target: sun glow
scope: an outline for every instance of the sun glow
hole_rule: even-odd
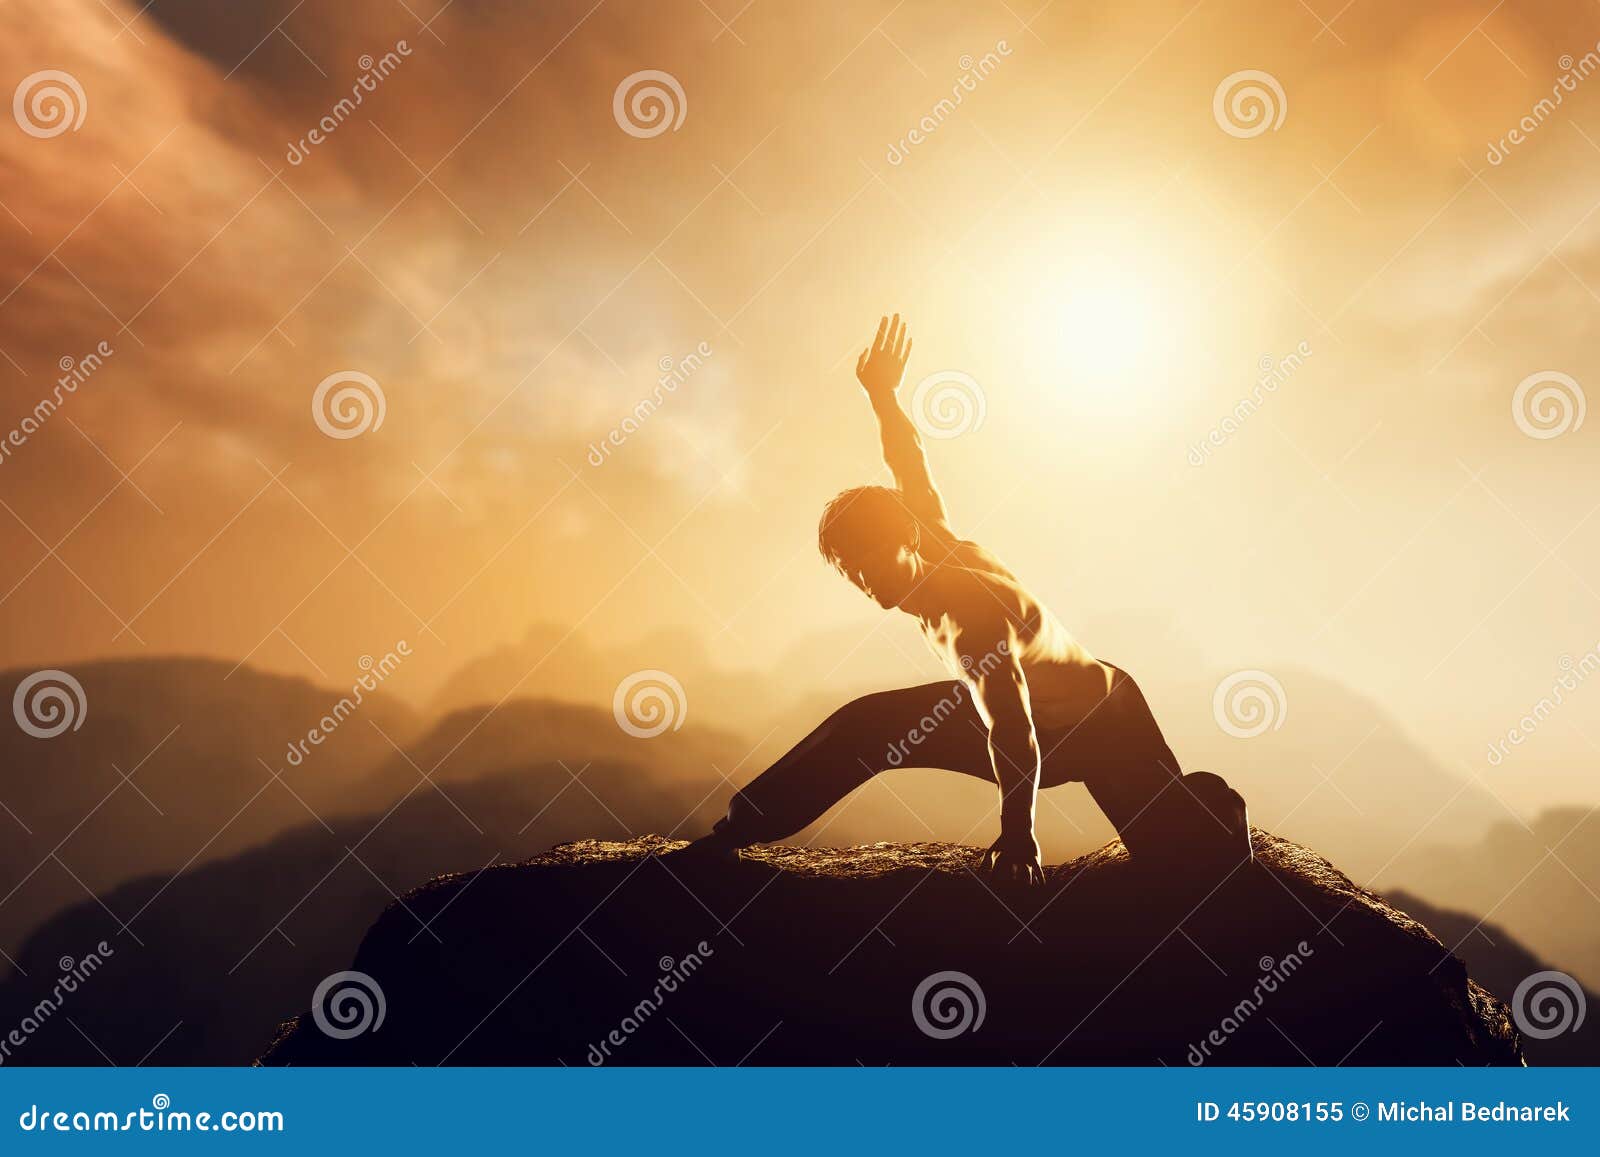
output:
[[[1025,287],[1027,300],[1017,312],[1020,369],[1035,389],[1073,411],[1108,416],[1140,414],[1170,393],[1183,318],[1184,276],[1169,254],[1146,239],[1114,239],[1103,236],[1090,240],[1080,237],[1037,247],[1018,271],[1016,284]]]

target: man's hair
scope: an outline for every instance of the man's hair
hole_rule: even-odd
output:
[[[877,485],[867,485],[844,490],[825,506],[819,523],[818,544],[823,557],[849,578],[854,564],[868,546],[896,545],[916,549],[920,538],[917,521],[907,506],[899,490]]]

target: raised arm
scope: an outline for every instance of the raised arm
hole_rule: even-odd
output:
[[[856,368],[856,374],[872,405],[879,424],[884,457],[912,513],[920,519],[937,526],[943,526],[947,519],[942,499],[931,478],[920,434],[898,402],[896,395],[912,345],[905,326],[897,314],[892,318],[883,317],[872,345],[862,353]]]
[[[989,725],[988,749],[1001,799],[1001,834],[982,859],[985,870],[1002,881],[1030,884],[1043,884],[1041,853],[1034,833],[1035,804],[1040,771],[1040,756],[1025,675],[1016,655],[1012,631],[1001,628],[963,635],[961,663],[974,680],[981,713]],[[967,645],[967,638],[991,643]]]

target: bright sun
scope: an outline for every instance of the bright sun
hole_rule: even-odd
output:
[[[1038,337],[1043,350],[1061,370],[1095,388],[1106,387],[1121,381],[1137,366],[1147,364],[1154,343],[1160,340],[1157,296],[1151,287],[1120,267],[1089,268],[1077,270],[1067,283],[1049,288],[1041,295]]]
[[[1028,257],[1028,271],[1018,273],[1028,299],[1018,312],[1021,368],[1033,385],[1072,410],[1109,416],[1138,414],[1169,393],[1175,365],[1181,296],[1177,272],[1165,257],[1147,243],[1112,244],[1104,237],[1093,242],[1042,246]]]

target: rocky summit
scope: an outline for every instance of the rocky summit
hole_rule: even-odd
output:
[[[979,849],[943,843],[883,844],[838,849],[771,846],[723,863],[663,855],[682,845],[659,837],[564,844],[527,862],[436,879],[392,904],[368,932],[352,964],[307,995],[314,1007],[285,1022],[262,1058],[263,1064],[492,1065],[982,1064],[1051,1065],[1517,1065],[1521,1043],[1505,1004],[1476,983],[1426,928],[1301,846],[1256,832],[1257,859],[1227,874],[1135,863],[1118,842],[1050,869],[1041,889],[997,891],[975,873]]]

